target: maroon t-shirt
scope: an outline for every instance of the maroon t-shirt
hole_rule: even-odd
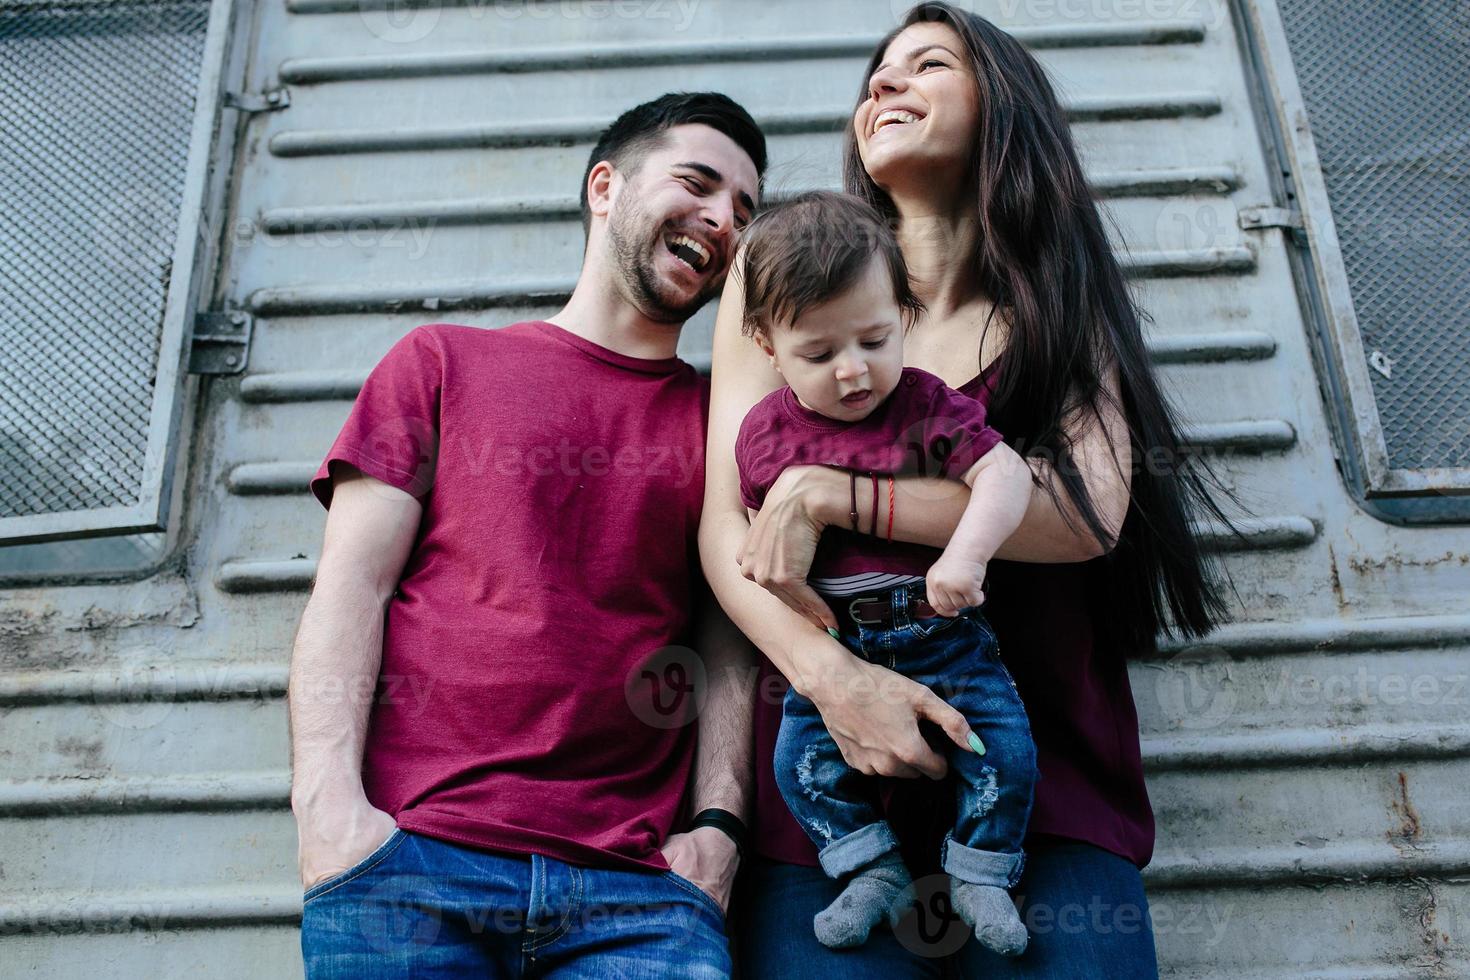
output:
[[[988,567],[988,591],[984,611],[999,640],[999,650],[1022,695],[1038,752],[1038,778],[1029,834],[1088,842],[1144,866],[1151,857],[1154,841],[1154,820],[1143,777],[1137,716],[1126,669],[1125,653],[1106,637],[1103,625],[1114,611],[1099,607],[1097,577],[1106,574],[1102,559],[1054,565],[993,560]],[[772,765],[787,681],[762,657],[755,716],[757,764],[754,849],[767,858],[818,867],[816,848],[790,815],[775,783]],[[917,873],[928,861],[936,871],[940,840],[954,822],[954,791],[950,782],[919,779],[884,779],[882,799]],[[993,366],[957,390],[984,406],[993,394]],[[948,742],[933,736],[932,743],[942,751]]]
[[[867,416],[855,422],[831,419],[802,406],[789,386],[770,393],[750,410],[744,419],[735,444],[742,503],[758,511],[770,487],[786,468],[801,465],[827,465],[865,473],[922,475],[959,478],[1001,441],[1001,435],[986,424],[986,404],[955,391],[934,375],[914,368],[904,368],[893,393]],[[890,542],[836,527],[825,529],[809,575],[816,579],[839,578],[867,571],[923,576],[941,555],[940,549],[903,542]],[[871,511],[871,480],[859,480],[859,492],[869,496],[860,502],[863,510]],[[880,524],[886,520],[886,491],[880,482]]]
[[[397,343],[370,374],[343,429],[310,485],[323,504],[331,505],[330,472],[340,460],[416,496],[424,507],[419,533],[385,617],[380,681],[369,723],[362,773],[367,797],[406,830],[490,850],[540,854],[579,864],[668,867],[658,848],[676,824],[692,763],[695,726],[663,725],[638,696],[649,689],[640,676],[661,648],[685,642],[698,573],[697,530],[702,504],[708,383],[680,359],[644,360],[617,354],[547,322],[490,330],[446,324],[420,326]]]

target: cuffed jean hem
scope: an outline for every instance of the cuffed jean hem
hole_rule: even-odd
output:
[[[819,861],[825,873],[832,878],[838,878],[890,851],[896,851],[899,846],[898,840],[886,821],[879,821],[861,828],[825,846],[819,853]]]
[[[941,849],[941,865],[944,870],[960,880],[974,884],[1011,889],[1020,881],[1024,864],[1023,852],[1008,853],[982,850],[966,846],[955,841],[951,833],[946,836]]]

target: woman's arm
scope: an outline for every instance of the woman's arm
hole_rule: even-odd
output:
[[[1119,408],[1119,382],[1116,367],[1105,375],[1106,394],[1101,400],[1102,425],[1091,412],[1074,413],[1068,430],[1073,442],[1073,460],[1106,527],[1113,532],[1103,543],[1093,536],[1064,489],[1051,462],[1035,458],[1027,460],[1040,485],[1034,485],[1021,527],[996,551],[995,558],[1042,563],[1087,561],[1111,550],[1128,509],[1131,486],[1131,448],[1126,423]],[[797,580],[804,582],[807,568],[801,565],[802,556],[815,547],[814,539],[828,524],[846,524],[850,504],[847,479],[842,473],[817,466],[790,470],[774,485],[744,544],[740,564],[745,575],[765,585],[788,602],[787,591]],[[893,538],[942,548],[946,547],[969,502],[969,489],[957,480],[909,476],[896,479]],[[859,494],[860,527],[868,526],[871,499]],[[1054,501],[1046,486],[1054,487],[1058,498]]]
[[[924,718],[942,727],[956,744],[968,749],[969,726],[964,717],[925,686],[854,656],[816,624],[743,575],[736,562],[749,526],[746,508],[741,504],[734,446],[741,422],[755,403],[782,383],[754,343],[741,334],[742,299],[738,271],[731,274],[722,298],[714,334],[712,387],[706,465],[706,493],[700,531],[701,560],[708,583],[733,623],[764,653],[799,693],[814,701],[848,763],[865,774],[942,777],[947,768],[944,759],[929,746],[918,729],[917,719]],[[808,569],[820,528],[809,534],[812,549],[804,558]],[[830,618],[831,612],[812,591],[813,598]],[[803,570],[801,586],[810,593]]]

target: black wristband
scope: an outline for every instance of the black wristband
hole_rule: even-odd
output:
[[[690,830],[702,827],[714,827],[724,832],[734,842],[737,852],[737,856],[743,859],[745,839],[748,831],[743,821],[727,810],[716,808],[708,808],[696,815],[690,825]]]

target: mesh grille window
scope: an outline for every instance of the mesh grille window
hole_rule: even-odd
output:
[[[97,512],[127,512],[136,531],[138,508],[157,503],[156,457],[156,404],[172,396],[177,371],[160,369],[160,358],[179,358],[179,349],[164,350],[170,279],[181,272],[171,268],[188,193],[192,136],[210,16],[209,0],[0,2],[0,342],[0,532],[17,517],[93,514],[86,533],[108,530]]]
[[[1363,0],[1281,0],[1281,14],[1320,160],[1391,465],[1396,468],[1470,467],[1470,383],[1465,375],[1470,363],[1470,19],[1463,18],[1464,6],[1448,0],[1408,4]]]

